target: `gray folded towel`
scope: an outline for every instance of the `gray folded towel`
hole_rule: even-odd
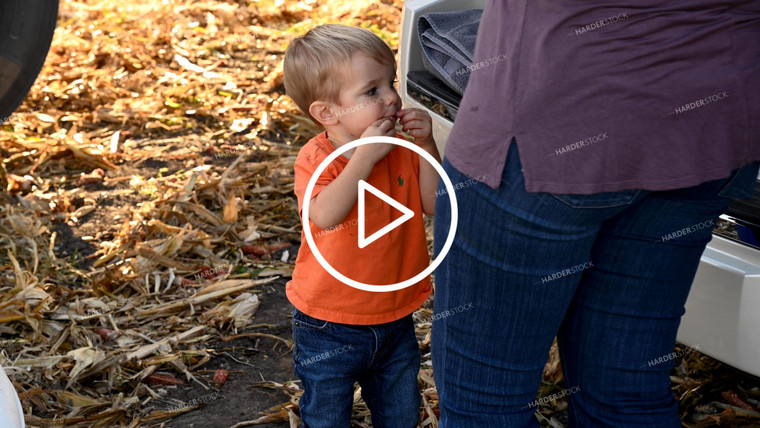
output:
[[[467,69],[472,63],[479,24],[483,9],[470,9],[451,12],[426,13],[420,17],[418,23],[418,34],[423,53],[423,63],[426,69],[435,75],[459,93],[463,94],[469,78],[469,70]]]

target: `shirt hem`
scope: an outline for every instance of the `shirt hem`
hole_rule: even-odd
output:
[[[355,325],[371,325],[382,324],[398,320],[416,311],[428,298],[432,291],[430,286],[409,304],[386,313],[369,315],[363,314],[337,313],[310,305],[299,297],[295,291],[289,285],[285,290],[289,301],[300,311],[314,318],[330,322]]]

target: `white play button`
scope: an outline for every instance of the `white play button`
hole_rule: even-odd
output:
[[[362,145],[379,144],[395,144],[416,153],[423,159],[435,168],[444,184],[449,201],[451,216],[447,237],[432,263],[416,275],[393,284],[364,282],[349,277],[339,271],[326,260],[316,244],[309,221],[303,222],[303,235],[313,255],[322,267],[336,279],[350,287],[369,292],[391,292],[407,288],[419,283],[433,273],[447,255],[453,244],[458,222],[458,207],[454,186],[443,168],[433,156],[419,146],[407,140],[385,136],[362,137],[339,147],[320,162],[307,184],[303,198],[302,219],[310,219],[309,207],[317,182],[330,164],[343,154]],[[375,195],[382,199],[390,205],[406,215],[372,236],[371,239],[365,239],[365,219],[364,215],[366,208],[363,200],[357,209],[361,214],[357,221],[361,222],[360,239],[359,246],[366,246],[413,216],[413,213],[390,198],[368,185],[359,183],[359,198],[364,197],[362,188],[376,191]]]
[[[398,202],[363,180],[359,180],[358,185],[358,244],[359,248],[364,248],[368,245],[402,224],[410,219],[414,216],[414,212],[402,204]],[[368,237],[365,237],[365,191],[369,191],[374,195],[397,210],[402,212],[402,216],[382,228]]]

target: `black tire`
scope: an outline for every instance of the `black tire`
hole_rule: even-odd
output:
[[[24,99],[39,73],[43,65],[49,50],[56,24],[58,12],[58,0],[0,0],[0,123],[5,122],[10,115]]]

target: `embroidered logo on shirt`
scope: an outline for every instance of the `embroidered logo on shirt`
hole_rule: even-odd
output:
[[[404,182],[405,181],[401,178],[400,174],[397,179],[399,183],[399,186],[403,186]]]

